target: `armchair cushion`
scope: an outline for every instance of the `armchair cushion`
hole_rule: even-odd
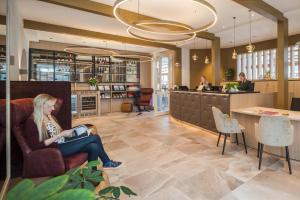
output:
[[[64,158],[65,166],[66,170],[69,170],[75,167],[77,167],[81,165],[82,164],[87,161],[88,157],[88,154],[86,153],[77,153],[79,154],[72,155]]]
[[[31,152],[26,156],[24,160],[23,177],[29,177],[27,178],[50,176],[54,176],[62,174],[65,172],[65,167],[63,158],[61,153],[59,149],[55,148],[42,148],[44,149],[36,150]]]

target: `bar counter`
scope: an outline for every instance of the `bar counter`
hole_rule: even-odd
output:
[[[231,110],[233,109],[249,107],[257,106],[268,107],[274,107],[274,93],[245,92],[227,93],[218,92],[214,92],[180,91],[170,91],[170,115],[176,119],[192,124],[211,131],[216,132],[215,123],[213,117],[212,110],[212,106],[218,107],[223,113],[230,114]]]

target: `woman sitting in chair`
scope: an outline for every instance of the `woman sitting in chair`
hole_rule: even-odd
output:
[[[98,135],[91,135],[82,139],[68,142],[69,143],[62,143],[65,137],[72,136],[73,129],[63,130],[51,114],[54,109],[55,104],[57,99],[47,94],[40,94],[33,100],[34,106],[34,110],[33,114],[27,121],[25,125],[25,130],[31,130],[30,133],[29,138],[27,138],[30,145],[32,149],[38,149],[49,146],[58,148],[61,152],[63,156],[69,156],[80,152],[84,152],[88,153],[88,161],[92,161],[96,160],[101,159],[104,168],[115,168],[119,167],[122,163],[110,159],[104,149],[101,139]]]

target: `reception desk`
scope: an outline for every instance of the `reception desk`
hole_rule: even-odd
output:
[[[239,121],[239,123],[245,127],[245,134],[247,146],[249,146],[253,148],[257,148],[257,141],[255,137],[255,123],[258,123],[261,116],[267,113],[274,115],[281,115],[288,116],[291,122],[294,127],[294,143],[289,147],[291,159],[300,160],[300,131],[299,133],[300,127],[300,112],[286,110],[276,109],[261,107],[250,107],[248,108],[243,108],[235,109],[231,110],[231,115]],[[285,156],[285,152],[284,148],[272,147],[264,145],[264,151],[269,153],[281,156]],[[241,141],[243,140],[238,140]]]
[[[218,107],[224,113],[230,114],[232,109],[242,108],[254,106],[274,107],[274,93],[245,92],[235,93],[206,92],[182,91],[170,91],[170,115],[176,119],[192,124],[211,131],[216,132],[215,123],[213,117],[212,110],[212,106]]]

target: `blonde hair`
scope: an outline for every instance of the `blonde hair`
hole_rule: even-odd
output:
[[[39,135],[39,140],[40,142],[48,138],[49,138],[46,128],[43,122],[44,122],[44,118],[43,109],[44,104],[50,101],[54,101],[58,100],[54,97],[50,95],[46,94],[39,94],[39,95],[35,97],[33,101],[34,109],[33,115],[35,124],[37,125],[37,127]],[[49,116],[51,121],[56,127],[60,128],[60,127],[57,123],[52,117],[53,116]]]

